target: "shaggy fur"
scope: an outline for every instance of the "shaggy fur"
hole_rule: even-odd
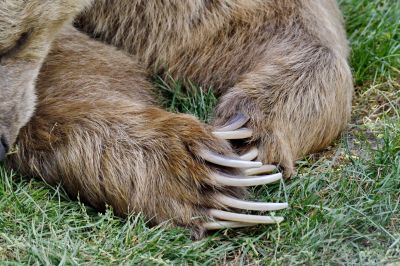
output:
[[[247,114],[251,119],[247,126],[254,130],[254,138],[244,143],[234,143],[239,150],[254,144],[260,149],[259,159],[266,163],[280,163],[289,177],[294,171],[294,160],[308,153],[323,148],[337,136],[346,124],[350,113],[352,89],[351,76],[346,60],[348,51],[340,14],[334,1],[245,0],[187,1],[96,0],[91,8],[79,16],[76,25],[91,36],[124,50],[130,57],[110,47],[93,41],[70,28],[65,29],[58,38],[40,73],[38,81],[38,106],[34,117],[19,135],[17,152],[8,158],[8,164],[25,174],[39,176],[52,184],[63,184],[67,191],[99,209],[108,204],[120,215],[141,211],[155,223],[171,219],[174,224],[195,227],[196,237],[202,233],[201,220],[192,218],[207,215],[206,208],[224,208],[214,198],[219,193],[240,195],[242,191],[218,186],[209,178],[212,170],[232,172],[207,163],[198,156],[199,149],[206,148],[222,154],[233,154],[228,144],[212,136],[210,127],[203,125],[192,116],[172,114],[157,107],[147,78],[153,74],[168,73],[177,79],[185,78],[204,86],[212,86],[221,99],[215,113],[214,125],[222,125],[231,117],[239,113]],[[33,83],[56,31],[78,11],[84,1],[49,1],[33,10],[28,8],[36,5],[20,0],[0,2],[0,10],[5,13],[13,9],[15,4],[20,21],[0,20],[0,27],[5,27],[0,48],[6,58],[1,64],[1,86],[6,88],[6,101],[0,105],[1,134],[6,136],[9,144],[13,143],[18,130],[31,116],[34,104]],[[24,71],[32,59],[35,65]],[[13,74],[17,70],[14,78],[3,78]],[[52,32],[41,36],[41,32]]]
[[[306,154],[322,149],[338,136],[348,121],[351,109],[352,87],[351,73],[347,63],[348,48],[340,12],[334,0],[315,1],[305,0],[298,1],[288,0],[220,0],[216,1],[202,0],[194,1],[96,0],[92,8],[81,15],[77,25],[94,37],[123,49],[138,58],[139,62],[152,74],[167,72],[176,79],[185,78],[204,87],[212,86],[221,97],[215,116],[215,125],[220,125],[237,113],[245,113],[251,117],[249,125],[255,132],[253,139],[243,145],[257,145],[261,152],[259,158],[265,163],[278,163],[284,167],[287,177],[293,173],[295,160]]]

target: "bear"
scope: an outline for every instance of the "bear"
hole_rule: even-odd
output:
[[[178,1],[174,0],[157,2],[136,0],[57,1],[34,3],[19,1],[2,1],[0,9],[5,15],[0,18],[1,37],[0,44],[1,86],[7,89],[0,92],[3,99],[0,109],[1,158],[15,142],[18,133],[25,124],[17,139],[18,151],[8,156],[7,163],[23,173],[39,176],[53,183],[65,183],[70,192],[100,209],[110,203],[117,214],[148,209],[147,217],[157,223],[171,219],[177,224],[195,228],[198,236],[206,229],[223,225],[192,218],[206,215],[226,221],[227,226],[247,226],[250,220],[258,222],[279,222],[281,217],[246,216],[245,220],[231,217],[238,214],[219,210],[224,208],[261,210],[284,209],[288,204],[269,205],[244,202],[237,199],[243,196],[243,186],[262,184],[281,178],[280,174],[250,178],[245,175],[269,173],[274,168],[268,164],[280,164],[286,177],[294,174],[294,161],[304,155],[322,149],[336,138],[346,125],[350,115],[353,86],[347,59],[349,52],[341,15],[336,2],[332,0],[319,1],[259,0]],[[113,92],[108,99],[116,107],[111,110],[95,92],[86,91],[74,96],[74,91],[66,90],[71,96],[50,94],[50,99],[41,96],[42,88],[64,88],[60,90],[48,89],[56,93],[63,90],[69,80],[60,78],[59,71],[69,78],[70,71],[83,71],[84,67],[68,69],[68,56],[61,56],[57,62],[57,51],[62,55],[62,45],[56,45],[46,64],[45,59],[57,32],[82,10],[74,24],[79,30],[100,41],[121,49],[136,63],[127,63],[134,73],[118,68],[121,73],[131,73],[130,87],[136,82],[142,87],[141,91],[100,86],[88,86],[94,91]],[[192,117],[172,114],[153,106],[155,99],[149,91],[148,78],[154,75],[170,75],[175,79],[185,78],[204,87],[211,86],[219,98],[212,126],[204,125]],[[149,128],[142,126],[131,132],[128,117],[154,127],[159,135],[139,150],[148,152],[137,153],[132,169],[136,176],[152,171],[164,177],[175,177],[164,183],[139,186],[141,182],[128,185],[131,177],[120,178],[128,164],[114,148],[133,153],[139,147],[124,142],[130,134],[141,140],[145,138]],[[150,189],[139,195],[150,201],[145,207],[134,200],[132,205],[126,195],[135,186]],[[70,55],[76,47],[82,57],[89,52],[78,43],[90,41],[71,29],[62,38],[68,40],[68,33],[80,40],[68,50]],[[103,60],[108,53],[100,53],[91,59],[93,76],[102,69],[97,62],[101,62],[111,70],[114,66]],[[35,104],[34,81],[38,77],[39,104],[33,119],[26,125],[33,114]],[[56,112],[57,104],[72,113],[87,108],[87,114],[68,117],[68,112]],[[92,81],[75,81],[77,87],[90,85]],[[68,102],[73,108],[62,105],[63,97],[74,100]],[[80,158],[80,162],[64,160],[75,156]],[[54,96],[54,108],[41,102],[51,102]],[[118,110],[119,102],[129,110]],[[94,133],[100,132],[104,134],[99,140]],[[120,143],[124,143],[131,149],[122,149]],[[70,162],[81,163],[75,169]],[[57,175],[65,178],[61,180],[53,180]],[[225,140],[231,140],[233,151]],[[61,127],[56,120],[66,121]],[[101,164],[104,168],[89,167]],[[139,162],[149,163],[147,168]],[[251,161],[255,159],[267,165]],[[233,152],[242,154],[238,158]]]
[[[37,99],[37,109],[30,121],[20,131],[17,141],[18,148],[6,159],[7,165],[24,175],[40,177],[49,184],[54,186],[61,185],[72,198],[77,198],[101,211],[110,206],[116,215],[124,217],[133,213],[142,213],[151,225],[168,221],[173,225],[189,228],[194,238],[201,238],[207,230],[277,223],[284,218],[240,213],[239,209],[255,211],[274,211],[288,208],[288,203],[269,203],[246,201],[241,199],[245,194],[244,187],[265,184],[282,180],[282,173],[264,174],[274,171],[275,167],[252,161],[256,155],[253,151],[240,157],[234,154],[229,144],[220,133],[224,132],[203,124],[193,116],[168,112],[158,106],[151,83],[146,78],[145,71],[134,59],[114,48],[93,40],[71,27],[64,27],[54,41],[51,49],[43,64],[36,83]],[[237,127],[240,120],[229,122],[225,127]]]

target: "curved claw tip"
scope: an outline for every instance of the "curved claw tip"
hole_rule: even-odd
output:
[[[257,158],[257,157],[259,153],[258,148],[254,147],[251,148],[251,149],[242,155],[241,154],[240,159],[244,160],[251,161]]]
[[[262,166],[257,168],[253,168],[244,170],[245,175],[252,176],[260,174],[264,174],[273,172],[277,170],[277,167],[273,165],[264,165]]]
[[[232,131],[240,128],[248,122],[250,118],[246,115],[242,114],[238,114],[230,119],[223,127],[216,129],[216,131]]]

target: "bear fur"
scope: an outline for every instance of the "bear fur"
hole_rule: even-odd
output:
[[[7,164],[25,174],[40,177],[52,184],[62,184],[71,195],[79,198],[99,209],[111,205],[117,214],[124,215],[134,212],[142,212],[156,224],[171,219],[173,224],[193,227],[199,236],[203,230],[201,220],[192,218],[207,216],[209,209],[226,207],[216,199],[221,194],[240,196],[244,191],[216,184],[210,177],[213,171],[237,174],[239,170],[222,168],[204,161],[199,155],[201,150],[208,149],[220,154],[234,156],[229,144],[211,134],[212,128],[221,126],[236,115],[243,114],[251,118],[246,127],[253,129],[252,139],[233,143],[238,152],[253,146],[259,149],[258,159],[265,163],[276,163],[282,166],[288,177],[294,173],[294,161],[304,155],[322,149],[336,138],[347,124],[351,112],[352,80],[347,58],[349,53],[341,15],[335,1],[244,0],[190,1],[97,0],[76,19],[75,26],[90,36],[122,50],[97,42],[69,27],[65,27],[78,11],[88,6],[84,1],[53,1],[45,7],[20,1],[16,4],[18,21],[0,19],[0,27],[5,28],[0,45],[0,51],[4,51],[0,69],[3,74],[1,86],[7,89],[0,110],[4,115],[0,117],[0,131],[11,147],[18,132],[17,151],[8,157]],[[220,99],[214,115],[213,127],[201,123],[192,116],[169,113],[159,107],[149,79],[154,74],[169,74],[175,79],[183,78],[205,87],[212,87]],[[14,7],[14,1],[6,1],[0,5],[4,13]],[[33,85],[35,78],[38,97],[37,109],[32,118],[35,101]],[[58,35],[48,56],[49,47],[59,29]],[[57,5],[60,13],[49,11]],[[3,78],[15,72],[14,79]],[[18,119],[10,118],[16,111]],[[31,117],[30,122],[20,130]]]

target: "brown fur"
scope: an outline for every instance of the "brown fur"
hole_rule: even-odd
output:
[[[167,113],[156,106],[147,77],[157,73],[170,73],[175,78],[187,78],[200,85],[212,86],[221,98],[215,114],[214,125],[220,125],[237,113],[245,113],[251,117],[249,124],[256,134],[249,142],[238,144],[240,150],[244,146],[257,145],[261,152],[259,158],[267,163],[280,163],[289,175],[293,172],[295,159],[329,144],[341,131],[349,118],[352,89],[350,72],[346,60],[348,51],[339,11],[334,1],[245,0],[185,1],[96,0],[92,8],[80,16],[77,24],[82,30],[131,54],[132,59],[110,47],[94,42],[69,28],[61,34],[42,68],[38,83],[39,104],[35,116],[21,132],[18,142],[19,151],[7,161],[26,174],[39,176],[53,184],[62,183],[70,193],[100,209],[109,204],[120,215],[140,211],[156,223],[170,219],[176,224],[187,225],[198,228],[199,222],[191,218],[204,215],[207,207],[222,207],[213,199],[217,192],[237,195],[241,192],[219,187],[208,178],[215,167],[206,163],[198,157],[198,150],[203,147],[225,154],[232,154],[228,144],[214,138],[209,128],[190,116]],[[30,41],[12,60],[29,52],[31,43],[40,44]],[[5,109],[12,110],[22,100],[17,100]],[[21,115],[27,120],[30,112]],[[46,52],[37,57],[42,60]],[[52,39],[48,36],[46,46]],[[42,12],[44,18],[49,15]]]

